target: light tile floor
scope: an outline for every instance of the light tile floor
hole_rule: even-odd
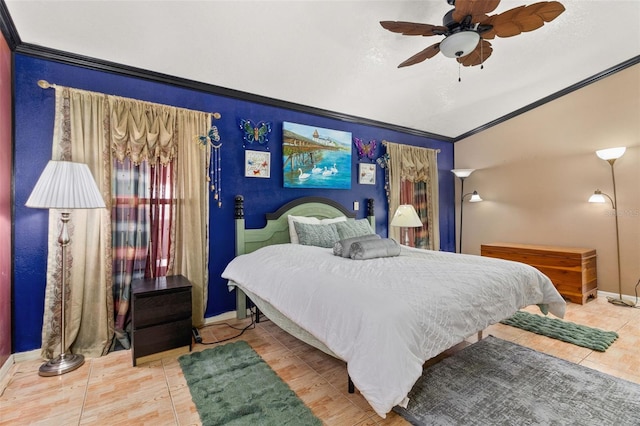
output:
[[[132,367],[130,351],[119,351],[100,358],[89,359],[77,370],[62,376],[44,378],[37,375],[40,361],[24,361],[12,366],[10,373],[0,381],[0,425],[7,425],[199,425],[200,421],[177,360],[178,355],[174,353],[164,358]],[[247,331],[239,338],[247,341],[327,425],[407,425],[406,421],[393,412],[383,420],[374,413],[360,394],[347,394],[347,377],[344,363],[328,356],[288,335],[271,322],[266,321]],[[565,320],[620,333],[620,337],[606,352],[600,353],[496,323],[484,332],[490,334],[640,384],[640,309],[620,307],[609,304],[603,297],[583,305],[569,304]],[[238,331],[222,323],[205,327],[201,332],[204,342],[210,342],[236,335]],[[475,338],[471,339],[439,357],[440,359],[473,342]],[[249,320],[231,322],[234,326],[243,327]],[[201,350],[211,346],[197,344],[193,350]],[[527,311],[536,312],[537,308],[531,306]]]

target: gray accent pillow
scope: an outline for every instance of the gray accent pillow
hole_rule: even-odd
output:
[[[295,228],[300,244],[327,248],[331,248],[340,238],[336,229],[336,225],[332,223],[328,224],[310,224],[299,222],[294,222]]]
[[[380,236],[376,234],[369,234],[345,239],[339,241],[334,244],[333,249],[333,254],[337,256],[341,256],[345,258],[350,258],[350,248],[353,243],[366,240],[373,239],[380,239]]]
[[[374,233],[367,219],[360,219],[358,220],[349,220],[342,222],[336,223],[336,228],[340,238],[340,240],[365,235],[374,234]]]
[[[351,245],[350,251],[351,251],[350,255],[351,259],[357,260],[361,260],[385,257],[390,257],[399,256],[401,249],[399,244],[395,240],[386,238],[384,239],[375,239],[356,242]]]

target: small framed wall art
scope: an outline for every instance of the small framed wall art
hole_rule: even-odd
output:
[[[376,181],[376,164],[363,163],[359,163],[358,183],[360,184],[375,185]]]
[[[270,152],[266,151],[257,151],[245,150],[245,177],[270,178],[270,169],[271,165],[270,156]]]

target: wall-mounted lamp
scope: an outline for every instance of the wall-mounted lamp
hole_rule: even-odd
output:
[[[635,303],[622,299],[620,252],[619,233],[616,186],[614,168],[615,161],[623,155],[626,150],[626,147],[617,147],[615,148],[605,149],[596,151],[597,156],[610,163],[613,186],[613,197],[601,192],[600,190],[596,190],[591,196],[588,201],[594,203],[605,203],[607,197],[611,202],[614,212],[615,220],[617,269],[618,277],[619,299],[608,297],[609,302],[616,305],[634,307]]]
[[[472,174],[476,169],[454,169],[450,171],[457,177],[461,180],[461,185],[460,212],[460,224],[459,228],[460,232],[459,240],[458,253],[462,253],[462,237],[463,203],[466,196],[471,195],[469,202],[478,202],[483,201],[476,190],[471,193],[464,194],[464,180]]]
[[[391,222],[391,226],[394,226],[404,228],[404,245],[409,245],[408,227],[422,227],[423,224],[416,211],[413,205],[405,204],[398,207]]]
[[[59,294],[60,309],[59,330],[60,334],[61,354],[40,366],[39,375],[44,376],[52,376],[61,375],[76,369],[84,363],[84,355],[68,353],[66,346],[66,277],[68,273],[66,257],[66,248],[70,241],[67,224],[70,220],[70,210],[77,209],[84,209],[105,208],[105,203],[92,175],[89,168],[86,164],[66,161],[49,161],[41,175],[25,205],[32,208],[59,209],[61,226],[58,242],[61,247],[61,285]]]

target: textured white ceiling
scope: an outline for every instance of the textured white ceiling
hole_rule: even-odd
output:
[[[379,25],[379,20],[402,20],[440,25],[444,14],[452,8],[443,0],[403,1],[314,1],[310,0],[284,1],[218,1],[118,1],[4,0],[22,42],[50,48],[286,101],[379,121],[455,138],[630,59],[640,55],[640,0],[560,0],[567,10],[555,20],[532,32],[509,38],[491,40],[494,51],[481,70],[478,66],[460,69],[462,81],[458,82],[459,67],[455,61],[440,54],[420,64],[401,69],[396,68],[398,64],[443,37],[408,37],[388,32]],[[534,2],[503,0],[494,13]]]

